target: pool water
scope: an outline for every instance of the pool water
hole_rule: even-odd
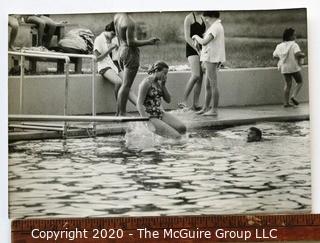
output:
[[[11,218],[44,217],[86,217],[164,215],[229,214],[267,212],[269,213],[311,211],[311,182],[309,128],[309,121],[288,123],[262,123],[254,125],[263,130],[264,139],[262,142],[246,143],[246,136],[249,126],[241,126],[218,130],[206,130],[190,132],[187,138],[177,141],[161,139],[147,135],[140,139],[134,134],[123,136],[113,136],[79,139],[68,139],[64,148],[61,140],[23,141],[9,144],[9,210]]]

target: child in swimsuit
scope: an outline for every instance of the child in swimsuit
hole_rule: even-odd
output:
[[[165,112],[161,105],[162,99],[168,103],[171,101],[171,96],[167,89],[166,85],[168,69],[168,65],[162,61],[157,61],[148,71],[148,75],[141,83],[139,87],[137,104],[137,108],[139,112],[142,117],[150,117],[150,121],[155,128],[155,133],[161,136],[175,138],[180,138],[182,133],[183,135],[186,131],[186,127],[181,121],[171,114],[167,112]]]
[[[295,36],[295,29],[289,28],[284,30],[283,37],[283,43],[278,44],[273,54],[273,57],[278,59],[278,67],[281,72],[283,76],[284,82],[284,107],[290,107],[294,106],[290,102],[290,101],[295,105],[300,105],[296,98],[302,86],[303,82],[301,71],[301,60],[306,56],[301,50],[299,46],[295,41],[296,37]],[[296,80],[296,85],[294,89],[291,97],[289,101],[291,87],[292,85],[292,79]]]

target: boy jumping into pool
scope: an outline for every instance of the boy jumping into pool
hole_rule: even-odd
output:
[[[301,72],[301,67],[302,61],[305,55],[300,49],[299,45],[295,41],[296,37],[295,35],[295,31],[292,27],[284,30],[283,37],[283,42],[277,45],[275,50],[273,53],[274,58],[278,59],[278,67],[283,75],[285,84],[284,89],[284,107],[292,107],[293,105],[289,103],[290,92],[292,84],[292,79],[296,80],[296,85],[293,91],[292,95],[290,99],[294,105],[300,105],[296,98],[302,86],[303,82]]]

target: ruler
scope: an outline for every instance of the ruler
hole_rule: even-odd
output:
[[[121,217],[99,218],[77,218],[23,219],[13,220],[11,225],[12,243],[40,243],[45,242],[49,243],[54,242],[64,243],[68,242],[87,243],[110,242],[189,242],[259,242],[282,241],[298,241],[305,240],[309,241],[320,242],[320,215],[316,214],[304,214],[302,215],[220,215],[196,216],[170,216],[148,217]]]

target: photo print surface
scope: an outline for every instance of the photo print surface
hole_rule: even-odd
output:
[[[278,10],[209,11],[77,14],[9,15],[8,88],[9,122],[9,218],[141,216],[273,213],[288,213],[311,212],[311,174],[308,79],[307,24],[306,9]]]

